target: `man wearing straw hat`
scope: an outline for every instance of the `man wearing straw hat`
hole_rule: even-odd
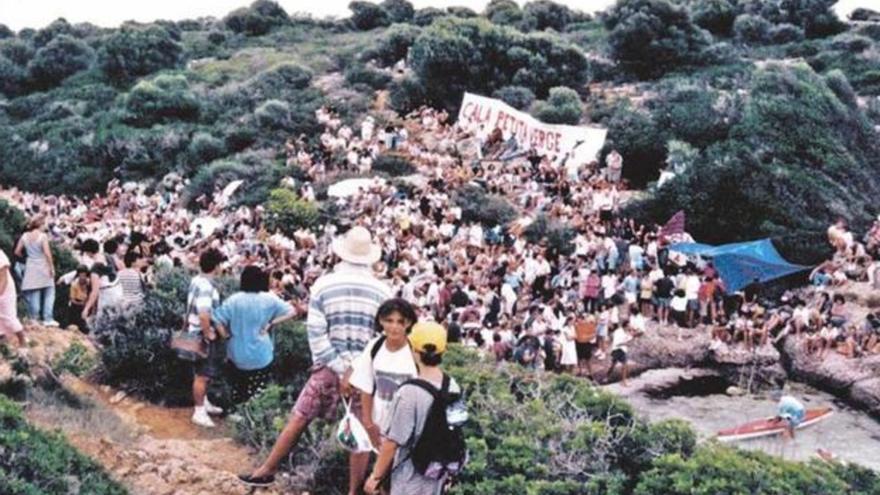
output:
[[[341,396],[349,396],[351,392],[349,381],[352,360],[360,354],[374,334],[374,321],[377,309],[384,301],[392,297],[392,291],[386,283],[376,278],[370,266],[381,258],[381,248],[372,242],[371,235],[364,227],[357,226],[332,242],[332,251],[341,259],[332,272],[317,279],[311,289],[307,320],[308,339],[313,363],[312,373],[294,405],[291,417],[265,462],[250,475],[239,475],[242,482],[252,486],[267,486],[272,484],[279,465],[296,443],[302,433],[314,419],[321,418],[331,420],[337,417],[337,405]],[[350,460],[350,494],[356,494],[365,477],[369,459],[368,454],[352,454]],[[361,408],[352,406],[352,411],[358,413]]]

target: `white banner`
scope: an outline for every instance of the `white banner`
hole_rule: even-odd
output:
[[[473,132],[489,134],[497,128],[501,129],[506,141],[512,134],[522,150],[535,149],[541,155],[555,156],[557,161],[563,159],[567,153],[572,153],[574,163],[579,166],[598,159],[599,152],[604,145],[608,129],[592,127],[546,124],[523,112],[519,111],[499,100],[465,92],[458,117],[458,125]]]

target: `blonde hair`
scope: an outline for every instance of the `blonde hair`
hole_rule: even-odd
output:
[[[26,225],[26,231],[30,231],[35,230],[40,228],[44,225],[45,221],[45,215],[36,215],[30,219]]]

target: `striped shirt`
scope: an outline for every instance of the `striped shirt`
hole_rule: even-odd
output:
[[[188,331],[191,333],[199,333],[201,330],[199,314],[204,312],[210,315],[213,309],[217,308],[220,304],[220,296],[211,279],[203,275],[197,275],[191,280],[189,288],[187,301],[188,311]]]
[[[313,366],[318,367],[326,366],[341,376],[374,335],[374,319],[379,306],[392,296],[392,291],[386,283],[376,278],[368,266],[361,266],[341,261],[333,271],[319,278],[311,288],[307,320],[308,340],[312,356]]]
[[[128,306],[135,305],[139,305],[143,302],[144,296],[143,282],[139,272],[129,267],[118,272],[117,277],[122,286],[124,302]]]

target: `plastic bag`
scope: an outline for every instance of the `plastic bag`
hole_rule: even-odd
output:
[[[356,453],[370,452],[375,450],[372,445],[367,431],[359,420],[351,411],[351,402],[343,399],[345,410],[345,414],[337,428],[336,437],[341,446],[348,451]]]

